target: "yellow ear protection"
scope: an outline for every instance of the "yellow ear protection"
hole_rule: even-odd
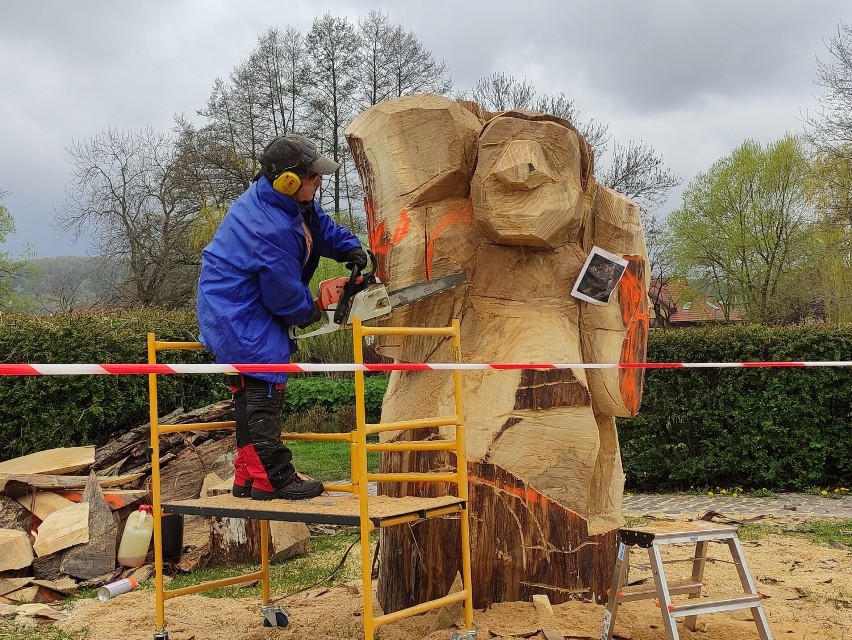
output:
[[[286,136],[297,139],[301,145],[301,155],[298,162],[294,165],[287,167],[276,177],[272,183],[274,189],[286,195],[291,196],[297,192],[301,185],[301,178],[291,169],[302,168],[307,169],[316,160],[318,153],[316,146],[313,142],[301,136]],[[270,168],[274,171],[274,166]]]
[[[300,177],[291,171],[286,171],[282,173],[274,180],[272,185],[274,189],[286,195],[291,196],[297,192],[301,185],[301,181]]]

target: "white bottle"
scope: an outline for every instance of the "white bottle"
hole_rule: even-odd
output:
[[[151,505],[141,505],[138,511],[133,513],[128,517],[119,547],[117,558],[119,563],[127,567],[139,567],[144,563],[152,537],[154,522]]]

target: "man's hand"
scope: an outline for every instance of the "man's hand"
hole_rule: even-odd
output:
[[[360,247],[353,249],[346,253],[342,262],[346,262],[346,267],[351,271],[356,266],[362,271],[366,270],[368,263],[368,257],[365,251]]]
[[[311,315],[308,320],[296,326],[303,329],[321,320],[324,314],[322,309],[315,302],[313,308]]]

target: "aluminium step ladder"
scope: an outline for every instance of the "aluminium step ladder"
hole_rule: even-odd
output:
[[[694,632],[698,615],[750,608],[760,640],[773,640],[761,601],[762,597],[757,590],[748,568],[737,533],[738,527],[710,525],[702,528],[671,531],[655,531],[648,527],[619,529],[620,541],[600,639],[612,640],[618,608],[624,602],[655,598],[661,611],[666,640],[680,640],[675,618],[685,617],[684,626]],[[743,594],[718,600],[698,600],[704,583],[704,571],[707,560],[716,560],[707,556],[708,544],[712,541],[727,544],[743,589]],[[670,583],[667,579],[660,547],[669,544],[695,544],[691,578],[681,583]],[[647,549],[655,588],[635,589],[626,587],[631,549],[635,546]],[[675,604],[671,596],[688,594],[689,602]]]

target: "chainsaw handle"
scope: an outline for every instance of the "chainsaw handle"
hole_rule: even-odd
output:
[[[347,323],[349,314],[354,296],[361,291],[374,282],[374,278],[377,267],[375,257],[371,250],[367,249],[366,252],[370,260],[371,269],[362,275],[361,268],[357,265],[353,265],[350,276],[343,288],[343,291],[333,318],[335,324],[343,326]]]

